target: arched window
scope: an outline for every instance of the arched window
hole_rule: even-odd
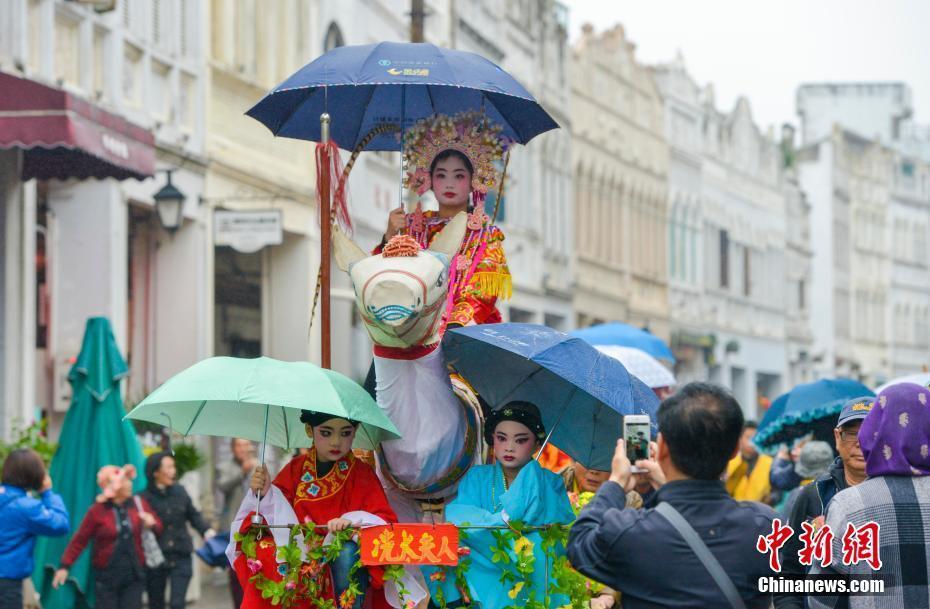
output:
[[[327,29],[324,41],[324,53],[331,50],[345,45],[345,41],[341,30],[335,22],[331,22]]]

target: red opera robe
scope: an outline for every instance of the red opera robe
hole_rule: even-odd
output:
[[[372,467],[356,458],[351,452],[335,463],[325,476],[317,477],[315,448],[307,454],[295,457],[279,472],[272,483],[292,508],[298,520],[323,525],[350,512],[367,512],[389,523],[398,521],[388,502],[381,483]],[[241,609],[273,609],[269,599],[261,599],[261,594],[248,581],[252,574],[249,570],[244,556],[239,553],[233,564],[245,593]],[[383,590],[383,570],[379,568],[368,568],[370,582],[364,606],[376,609],[389,609]],[[258,553],[263,566],[262,573],[269,578],[280,579],[275,560],[277,545],[268,537],[259,544]],[[250,513],[243,521],[240,531],[249,529]],[[266,513],[266,499],[262,498],[262,514]]]

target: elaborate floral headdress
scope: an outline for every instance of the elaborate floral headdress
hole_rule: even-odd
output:
[[[473,166],[472,190],[481,193],[486,193],[497,186],[498,178],[494,163],[500,160],[510,141],[501,135],[502,127],[494,124],[482,112],[465,112],[452,116],[439,114],[419,121],[406,133],[404,138],[405,186],[421,195],[431,188],[430,169],[433,160],[442,152],[452,149],[460,152],[468,158]]]

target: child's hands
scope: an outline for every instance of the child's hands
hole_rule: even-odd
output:
[[[260,492],[264,495],[266,495],[270,489],[271,483],[267,468],[263,465],[259,465],[255,470],[252,475],[250,482],[250,487],[254,494],[258,494]]]
[[[352,522],[346,519],[342,518],[335,518],[330,520],[327,524],[327,528],[329,532],[334,533],[342,531],[354,525]]]

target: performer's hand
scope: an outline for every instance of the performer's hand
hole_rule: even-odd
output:
[[[591,599],[590,604],[591,609],[611,609],[615,604],[615,598],[611,594],[603,593]]]
[[[622,438],[617,441],[614,457],[612,461],[611,474],[609,480],[618,483],[626,491],[630,490],[631,478],[631,464],[626,453],[625,442]]]
[[[346,519],[342,518],[334,518],[327,523],[327,527],[330,533],[334,533],[342,531],[354,525],[352,522]]]
[[[254,494],[258,494],[260,491],[263,495],[267,494],[270,489],[271,483],[267,469],[263,464],[255,468],[250,481],[250,487]]]
[[[147,512],[143,513],[140,513],[139,516],[142,523],[145,528],[150,529],[155,526],[155,519],[153,515]]]
[[[44,492],[52,488],[52,480],[47,472],[43,481],[43,483],[39,493]]]
[[[56,589],[66,582],[69,573],[68,569],[60,568],[55,572],[52,583],[52,587]]]
[[[211,539],[216,536],[217,532],[214,529],[210,528],[204,532],[203,537],[204,541],[207,541]]]
[[[394,236],[402,232],[406,227],[406,218],[403,206],[400,206],[392,210],[389,215],[387,227],[384,237],[385,241],[389,240]]]

